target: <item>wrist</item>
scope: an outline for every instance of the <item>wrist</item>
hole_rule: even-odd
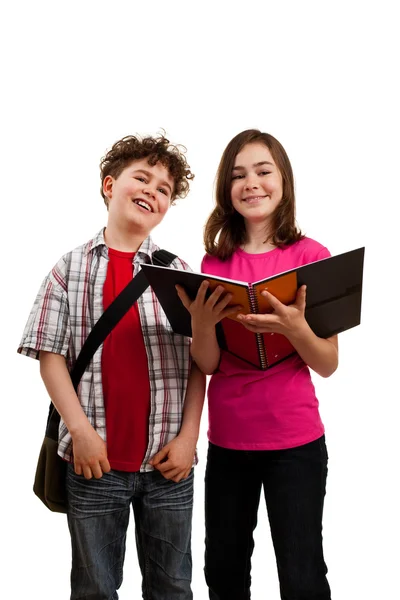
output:
[[[83,418],[78,419],[72,422],[73,423],[66,424],[69,432],[73,440],[75,438],[83,437],[87,435],[89,428],[90,430],[94,429],[90,423],[85,415],[83,415]]]
[[[199,434],[199,430],[194,428],[185,427],[183,424],[178,435],[179,438],[189,442],[191,442],[195,445],[196,445],[198,440]]]
[[[293,344],[298,341],[306,339],[312,332],[312,331],[304,317],[302,320],[298,322],[295,326],[290,329],[286,335],[289,341]]]
[[[192,332],[193,334],[202,335],[209,335],[214,333],[215,331],[215,324],[211,323],[203,323],[205,322],[200,323],[196,322],[192,317],[191,327],[192,325]]]

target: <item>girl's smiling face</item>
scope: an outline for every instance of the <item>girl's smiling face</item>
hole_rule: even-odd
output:
[[[283,192],[282,176],[275,163],[267,146],[259,142],[247,144],[237,155],[232,173],[231,198],[233,207],[246,221],[254,223],[265,221],[269,222],[271,217],[282,200]]]

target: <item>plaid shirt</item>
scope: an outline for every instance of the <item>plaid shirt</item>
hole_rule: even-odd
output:
[[[85,340],[103,312],[103,290],[108,264],[108,252],[102,229],[93,239],[62,257],[42,283],[26,325],[18,351],[22,354],[38,359],[40,350],[61,354],[66,357],[68,369],[72,369]],[[138,300],[138,307],[148,361],[150,388],[149,442],[141,468],[141,472],[153,470],[147,461],[178,434],[181,424],[183,407],[190,368],[190,339],[174,333],[155,295],[149,287]],[[106,440],[105,410],[102,383],[101,362],[102,346],[100,346],[82,377],[78,390],[78,396],[83,409],[90,422],[102,439]],[[140,263],[151,262],[151,256],[158,248],[149,236],[141,245],[133,260],[134,276],[140,269]],[[72,446],[71,437],[62,419],[59,431],[59,455],[72,462]],[[190,270],[187,264],[176,257],[170,267]]]

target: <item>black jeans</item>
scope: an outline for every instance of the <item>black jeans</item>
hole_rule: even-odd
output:
[[[330,589],[326,576],[327,570],[323,557],[322,540],[322,520],[326,481],[328,457],[324,437],[299,447],[284,450],[256,451],[230,450],[209,444],[205,482],[206,538],[205,574],[211,600],[250,600],[250,582],[251,558],[254,547],[253,532],[257,523],[257,514],[261,491],[263,486],[276,559],[282,600],[331,600]]]

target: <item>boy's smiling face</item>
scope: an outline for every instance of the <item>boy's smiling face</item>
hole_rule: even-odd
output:
[[[108,223],[124,230],[131,228],[147,237],[153,228],[161,222],[170,205],[174,187],[174,180],[167,168],[159,162],[152,166],[148,163],[148,158],[132,161],[117,178],[108,175],[103,181],[103,191],[108,200]]]

